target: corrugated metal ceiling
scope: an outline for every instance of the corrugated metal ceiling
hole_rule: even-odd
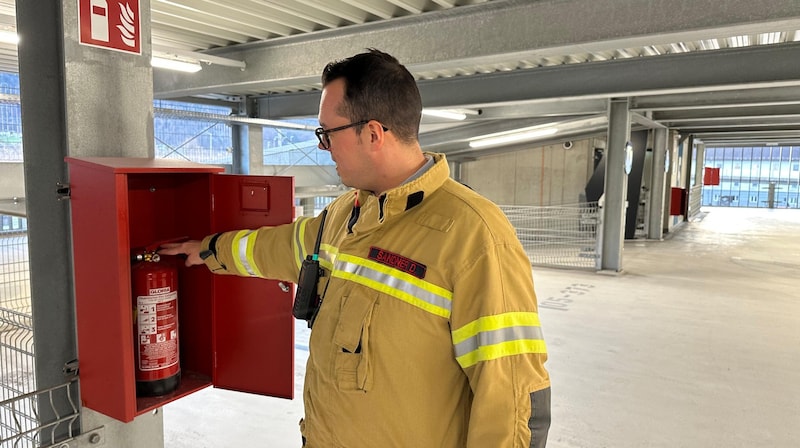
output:
[[[330,39],[331,34],[363,29],[368,24],[400,25],[412,20],[424,22],[430,17],[431,26],[437,26],[440,18],[462,11],[475,11],[467,25],[492,27],[492,23],[480,23],[481,14],[492,17],[493,12],[511,4],[531,10],[531,5],[574,11],[579,2],[479,0],[262,0],[151,0],[151,31],[154,54],[191,53],[201,52],[219,57],[234,57],[239,48],[246,54],[261,45],[276,45],[306,37],[306,41]],[[527,51],[511,51],[503,54],[446,60],[452,56],[446,51],[409,40],[408,45],[418,52],[442,53],[443,61],[409,65],[420,82],[520,71],[534,72],[539,68],[570,66],[590,66],[617,61],[631,61],[669,55],[707,53],[712,55],[731,50],[772,45],[800,46],[800,5],[795,1],[769,0],[763,7],[790,12],[791,17],[749,22],[743,17],[743,26],[722,27],[708,33],[702,31],[630,36],[621,33],[616,47],[612,38],[601,45],[571,45],[567,33],[563,46]],[[738,94],[717,95],[704,107],[709,111],[729,109],[715,118],[713,111],[698,117],[691,96],[683,96],[659,108],[640,108],[641,123],[662,118],[665,124],[677,127],[682,125],[701,136],[704,128],[697,122],[716,121],[720,126],[707,125],[707,129],[736,128],[737,121],[752,127],[752,120],[763,120],[763,124],[788,130],[772,141],[800,141],[800,113],[793,105],[798,104],[799,74],[797,85],[781,82],[787,93],[779,103],[792,109],[773,114],[766,108],[777,103],[748,94],[747,104],[764,109],[740,118],[729,113]],[[314,91],[320,88],[316,77],[303,75],[255,82],[220,83],[214,91],[193,92],[194,87],[185,87],[189,95],[223,98],[270,95]],[[482,120],[520,118],[529,110],[528,118],[548,116],[542,108],[506,100],[497,104],[481,104],[484,114]],[[673,0],[668,3],[680,9],[675,14],[697,14],[714,19],[714,2],[685,2]],[[15,30],[14,0],[0,0],[0,30]],[[15,45],[0,43],[0,71],[17,71]],[[627,2],[586,2],[586,8],[640,8],[641,3]],[[596,113],[595,98],[587,98],[571,117]],[[724,0],[725,14],[739,20],[731,9],[748,3],[737,0]],[[653,98],[633,98],[632,105],[654,103]],[[581,18],[584,27],[591,23],[592,10],[587,10],[588,18]],[[564,27],[569,28],[577,17],[564,17]],[[551,100],[550,107],[561,108],[564,102]],[[642,17],[643,22],[663,20],[655,17]],[[482,46],[485,42],[475,41],[464,45]],[[756,10],[751,9],[741,13],[753,15]],[[758,70],[758,67],[743,67],[742,70]]]

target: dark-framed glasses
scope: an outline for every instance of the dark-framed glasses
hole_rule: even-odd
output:
[[[372,120],[362,120],[356,122],[330,129],[325,129],[320,127],[315,130],[315,134],[319,141],[322,148],[328,150],[326,149],[330,149],[331,143],[330,139],[329,134],[353,127],[363,125],[368,123]],[[384,131],[390,130],[385,126],[381,125]]]

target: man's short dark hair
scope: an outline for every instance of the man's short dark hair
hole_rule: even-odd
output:
[[[367,52],[327,64],[322,73],[322,87],[335,80],[341,78],[345,81],[345,99],[338,113],[349,118],[353,122],[370,119],[377,120],[393,132],[398,140],[404,143],[411,143],[417,141],[421,116],[422,106],[420,94],[414,78],[411,74],[395,57],[370,47]]]

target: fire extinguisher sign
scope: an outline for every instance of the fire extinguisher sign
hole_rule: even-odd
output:
[[[79,44],[100,47],[130,53],[141,54],[141,32],[139,0],[78,0]]]

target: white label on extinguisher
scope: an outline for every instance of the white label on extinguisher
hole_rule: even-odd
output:
[[[177,318],[177,291],[170,292],[168,288],[160,288],[156,290],[150,289],[150,296],[138,296],[137,301],[139,349],[139,370],[148,371],[161,369],[175,365],[179,362]]]

